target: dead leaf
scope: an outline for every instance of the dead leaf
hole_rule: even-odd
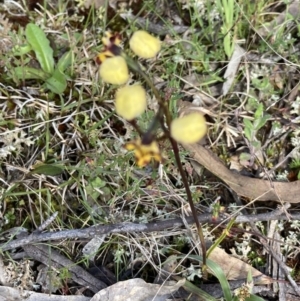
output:
[[[250,269],[253,278],[258,277],[262,277],[258,280],[260,280],[260,284],[266,284],[271,283],[270,278],[266,276],[259,271],[243,261],[228,254],[222,249],[217,246],[210,255],[208,258],[220,266],[225,274],[227,280],[232,280],[247,279],[248,273]]]
[[[90,261],[94,261],[97,253],[97,249],[98,251],[105,240],[105,239],[107,235],[106,234],[102,235],[97,235],[92,238],[84,247],[82,251],[83,254],[86,259],[87,257]]]
[[[191,157],[196,161],[225,182],[232,189],[239,195],[259,201],[271,201],[271,200],[279,202],[284,201],[290,203],[299,203],[299,193],[300,181],[288,182],[278,182],[248,177],[241,175],[238,173],[229,170],[223,163],[213,152],[199,144],[184,144],[183,147],[190,152]]]
[[[227,80],[223,83],[222,90],[222,94],[223,96],[227,94],[231,87],[235,79],[238,69],[240,63],[243,56],[245,55],[246,51],[237,44],[235,44],[234,52],[233,53],[227,67],[226,71],[224,75],[224,79]]]
[[[277,66],[275,66],[272,71],[272,73],[269,79],[270,83],[276,88],[277,87],[278,89],[282,89],[284,88],[284,84],[283,79],[280,74],[281,71],[279,67]]]
[[[185,278],[177,282],[178,283],[171,281],[167,282],[163,285],[158,284],[146,283],[143,279],[138,278],[132,279],[126,281],[122,281],[117,283],[98,292],[90,301],[148,301],[165,301],[169,298],[171,294],[175,292],[185,283]]]

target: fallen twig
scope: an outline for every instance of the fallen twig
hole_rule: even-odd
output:
[[[90,239],[97,235],[117,233],[127,233],[150,232],[162,231],[171,228],[185,226],[181,218],[177,218],[161,221],[153,222],[145,224],[130,223],[126,223],[96,226],[83,229],[65,230],[55,232],[33,233],[30,235],[7,242],[0,245],[0,249],[3,251],[14,249],[26,245],[39,242],[48,241],[55,241],[69,239]],[[300,214],[284,214],[278,215],[278,210],[271,211],[273,212],[254,215],[241,215],[236,217],[236,223],[242,223],[262,221],[277,220],[300,220]],[[213,219],[211,214],[206,213],[197,216],[200,223],[217,223],[222,221],[222,219],[216,220]],[[190,216],[186,218],[186,222],[190,224],[194,223],[194,218]]]
[[[24,245],[23,248],[29,257],[50,267],[54,267],[56,269],[67,268],[71,275],[72,280],[77,283],[86,287],[95,293],[107,287],[105,283],[98,279],[93,276],[81,267],[70,260],[64,256],[54,249],[43,245],[34,245],[36,246],[28,245]]]
[[[5,300],[24,301],[22,300],[31,301],[87,301],[91,300],[91,298],[80,295],[75,295],[77,296],[71,295],[66,296],[56,295],[52,295],[25,290],[23,291],[19,290],[21,289],[4,286],[0,286],[0,298],[1,300]],[[1,298],[3,297],[4,299]]]

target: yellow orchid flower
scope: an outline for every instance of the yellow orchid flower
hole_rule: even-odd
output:
[[[151,159],[153,159],[158,162],[161,162],[162,158],[160,152],[158,144],[156,141],[153,141],[149,144],[142,144],[141,139],[137,139],[137,140],[130,142],[125,145],[125,149],[129,150],[129,151],[133,150],[136,160],[136,162],[139,167],[143,167],[150,163]]]
[[[185,143],[189,144],[198,142],[202,138],[205,136],[207,129],[206,121],[203,115],[199,113],[191,113],[191,114],[175,119],[171,123],[170,129],[171,137],[175,139],[178,143]]]
[[[102,43],[108,48],[109,48],[113,45],[115,45],[119,46],[121,43],[121,37],[119,33],[114,33],[114,34],[109,31],[106,31],[103,38],[102,39]]]
[[[115,101],[115,105],[116,113],[120,116],[129,121],[141,115],[145,110],[147,105],[146,94],[144,88],[140,85],[133,85],[131,86],[126,86],[121,88],[116,92]]]
[[[109,51],[107,50],[105,51],[104,51],[98,54],[95,60],[98,65],[101,65],[107,58],[115,56]]]
[[[121,42],[121,38],[120,34],[117,33],[113,34],[110,32],[105,32],[103,39],[102,37],[102,42],[104,46],[105,46],[103,51],[97,55],[96,60],[96,64],[97,62],[100,66],[107,58],[120,55],[122,51],[120,47]]]
[[[151,35],[148,32],[141,30],[134,32],[129,42],[130,47],[133,52],[140,57],[146,59],[155,57],[157,55],[161,48],[161,42],[156,38]]]
[[[129,73],[128,69],[127,64],[124,58],[120,56],[114,56],[116,57],[111,57],[104,60],[102,64],[100,66],[100,76],[104,82],[111,84],[121,85],[127,82],[129,78]]]

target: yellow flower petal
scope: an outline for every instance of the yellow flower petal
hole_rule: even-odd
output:
[[[129,42],[130,47],[134,53],[141,57],[146,59],[155,57],[160,50],[161,48],[161,44],[159,40],[148,33],[148,32],[140,30],[134,33]]]
[[[127,120],[132,120],[140,115],[145,111],[147,104],[146,97],[146,93],[144,89],[141,85],[135,85],[131,86],[126,86],[119,89],[116,93],[115,102],[115,106],[117,114]]]
[[[103,38],[102,37],[102,42],[105,46],[110,47],[112,45],[117,45],[117,46],[121,44],[121,37],[119,33],[112,33],[108,31],[106,33],[105,31]]]
[[[99,53],[96,58],[96,63],[100,65],[100,64],[104,62],[107,58],[115,56],[109,51],[107,49],[106,51]]]
[[[139,167],[143,167],[149,164],[149,161],[150,163],[152,157],[150,156],[152,155],[147,154],[142,157],[136,157],[136,162]]]
[[[199,113],[192,113],[177,119],[174,119],[171,124],[171,130],[170,128],[172,138],[174,138],[177,142],[190,144],[191,143],[195,143],[199,141],[206,134],[207,128],[205,119],[203,115]]]
[[[125,144],[124,148],[129,151],[131,151],[135,149],[136,148],[136,144],[134,143],[129,142]]]
[[[149,144],[142,144],[141,139],[137,139],[137,140],[130,142],[125,145],[126,150],[134,150],[134,154],[136,159],[136,162],[139,167],[143,167],[146,165],[153,159],[158,162],[161,162],[162,159],[157,141],[153,141]]]
[[[118,56],[114,57],[108,58],[104,60],[100,67],[100,75],[103,81],[110,84],[115,84],[119,85],[123,84],[127,82],[129,78],[129,74],[128,69],[126,62],[124,58],[120,56]]]

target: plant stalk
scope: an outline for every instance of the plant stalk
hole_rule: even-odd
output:
[[[207,275],[206,256],[206,245],[202,228],[197,217],[197,214],[196,209],[194,205],[190,188],[187,179],[186,175],[183,169],[181,160],[180,159],[178,145],[176,141],[171,137],[169,137],[174,152],[175,158],[179,172],[182,178],[182,182],[183,182],[187,197],[192,213],[196,226],[198,234],[201,244],[203,263],[202,267],[203,277],[205,279],[207,279]]]
[[[177,166],[183,182],[187,197],[192,213],[196,226],[198,234],[201,244],[203,263],[202,267],[203,277],[205,280],[207,277],[206,254],[206,246],[202,228],[197,217],[196,209],[194,205],[190,188],[187,179],[186,175],[183,169],[182,163],[180,159],[178,145],[176,141],[170,136],[170,132],[166,129],[163,123],[164,122],[163,118],[158,118],[162,124],[162,128],[169,139],[171,143],[174,153]],[[149,77],[147,75],[134,60],[124,54],[124,55],[128,65],[131,69],[141,75],[144,79],[151,89],[159,104],[160,105],[159,110],[157,117],[164,115],[169,129],[171,124],[172,118],[168,107],[168,103],[162,99],[160,94]]]

